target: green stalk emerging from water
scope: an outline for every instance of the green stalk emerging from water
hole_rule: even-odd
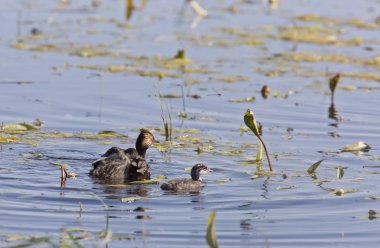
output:
[[[339,73],[335,75],[329,79],[329,86],[331,93],[331,102],[333,105],[334,101],[334,98],[335,90],[337,86],[340,79],[340,75]]]
[[[268,162],[270,171],[273,171],[269,155],[267,148],[264,142],[259,133],[258,128],[254,114],[250,109],[247,109],[244,115],[244,121],[247,126],[248,127],[249,127],[260,141],[264,148]]]

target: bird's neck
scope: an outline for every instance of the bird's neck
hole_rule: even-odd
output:
[[[200,173],[198,171],[194,171],[196,172],[191,173],[191,176],[192,180],[197,181],[202,181],[201,176],[200,178]]]
[[[141,157],[145,159],[146,155],[146,153],[147,149],[141,148],[142,149],[137,149],[138,153]]]

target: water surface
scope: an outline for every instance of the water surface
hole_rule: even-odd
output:
[[[216,209],[216,231],[220,247],[372,247],[378,244],[378,219],[367,219],[369,209],[378,210],[379,202],[368,197],[379,196],[378,178],[380,123],[377,107],[380,103],[379,93],[378,52],[380,47],[378,18],[380,11],[379,1],[281,1],[277,7],[258,1],[235,2],[225,1],[202,1],[202,5],[210,14],[195,24],[196,13],[182,1],[159,0],[150,2],[126,21],[124,1],[103,1],[99,7],[93,7],[90,1],[74,1],[66,6],[54,1],[4,1],[0,8],[2,36],[0,50],[1,121],[5,123],[32,122],[37,117],[45,123],[37,133],[59,132],[77,136],[70,138],[43,138],[30,132],[26,135],[36,142],[1,144],[0,209],[1,246],[9,247],[32,240],[38,246],[47,247],[69,240],[66,232],[71,232],[86,248],[104,244],[104,236],[100,234],[108,224],[113,236],[108,242],[109,247],[206,247],[205,234],[209,214]],[[159,141],[163,142],[161,106],[157,98],[158,93],[182,95],[182,86],[185,94],[201,96],[180,98],[161,98],[163,108],[167,106],[173,115],[173,141],[182,143],[163,153],[153,147],[148,151],[153,175],[164,175],[168,178],[189,177],[187,168],[200,161],[215,170],[205,178],[207,185],[200,194],[180,195],[163,193],[157,185],[126,185],[122,187],[99,184],[87,175],[92,162],[110,146],[132,147],[140,127],[151,128]],[[255,158],[257,139],[246,130],[241,131],[243,113],[248,108],[254,109],[257,120],[263,125],[263,136],[269,148],[276,174],[252,179],[256,166],[248,161]],[[335,41],[327,44],[281,39],[281,29],[301,26],[327,29]],[[292,61],[283,54],[309,52],[317,55],[340,54],[353,59],[345,61]],[[327,79],[335,73],[342,73],[342,79],[335,95],[334,109],[337,113],[333,117]],[[358,141],[368,142],[372,149],[363,153],[336,153],[340,147]],[[77,133],[95,134],[102,130],[112,130],[129,136],[110,140],[87,138]],[[178,65],[162,66],[182,48],[192,63],[185,64],[186,72]],[[77,174],[77,179],[68,179],[65,186],[61,187],[59,167],[51,162],[66,163],[69,171]],[[310,165],[326,157],[313,179],[305,172]],[[312,14],[328,18],[312,22],[300,21],[296,16]],[[271,88],[271,95],[266,99],[261,98],[260,89],[265,83]],[[348,167],[342,180],[336,177],[336,166]],[[255,102],[234,103],[229,100],[255,96]],[[161,81],[155,76],[141,76],[154,72],[166,73]],[[130,70],[112,73],[112,66],[124,66]],[[355,191],[338,196],[332,190]],[[188,118],[176,116],[185,108]],[[354,38],[361,39],[355,44],[343,43]],[[199,154],[195,151],[199,146],[206,151]],[[32,29],[37,29],[41,34],[31,35]],[[138,207],[144,207],[144,212],[133,211]],[[121,201],[132,196],[136,201]],[[359,26],[354,18],[365,24]]]

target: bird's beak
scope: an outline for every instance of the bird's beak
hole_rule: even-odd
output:
[[[212,169],[208,168],[207,171],[208,173],[214,171]]]

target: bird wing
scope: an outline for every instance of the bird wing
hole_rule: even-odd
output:
[[[104,179],[111,178],[124,178],[126,174],[127,174],[131,163],[129,159],[125,157],[126,158],[105,157],[107,158],[102,158],[94,161],[92,165],[93,165],[93,169],[90,171],[90,175],[94,176],[95,177]]]

